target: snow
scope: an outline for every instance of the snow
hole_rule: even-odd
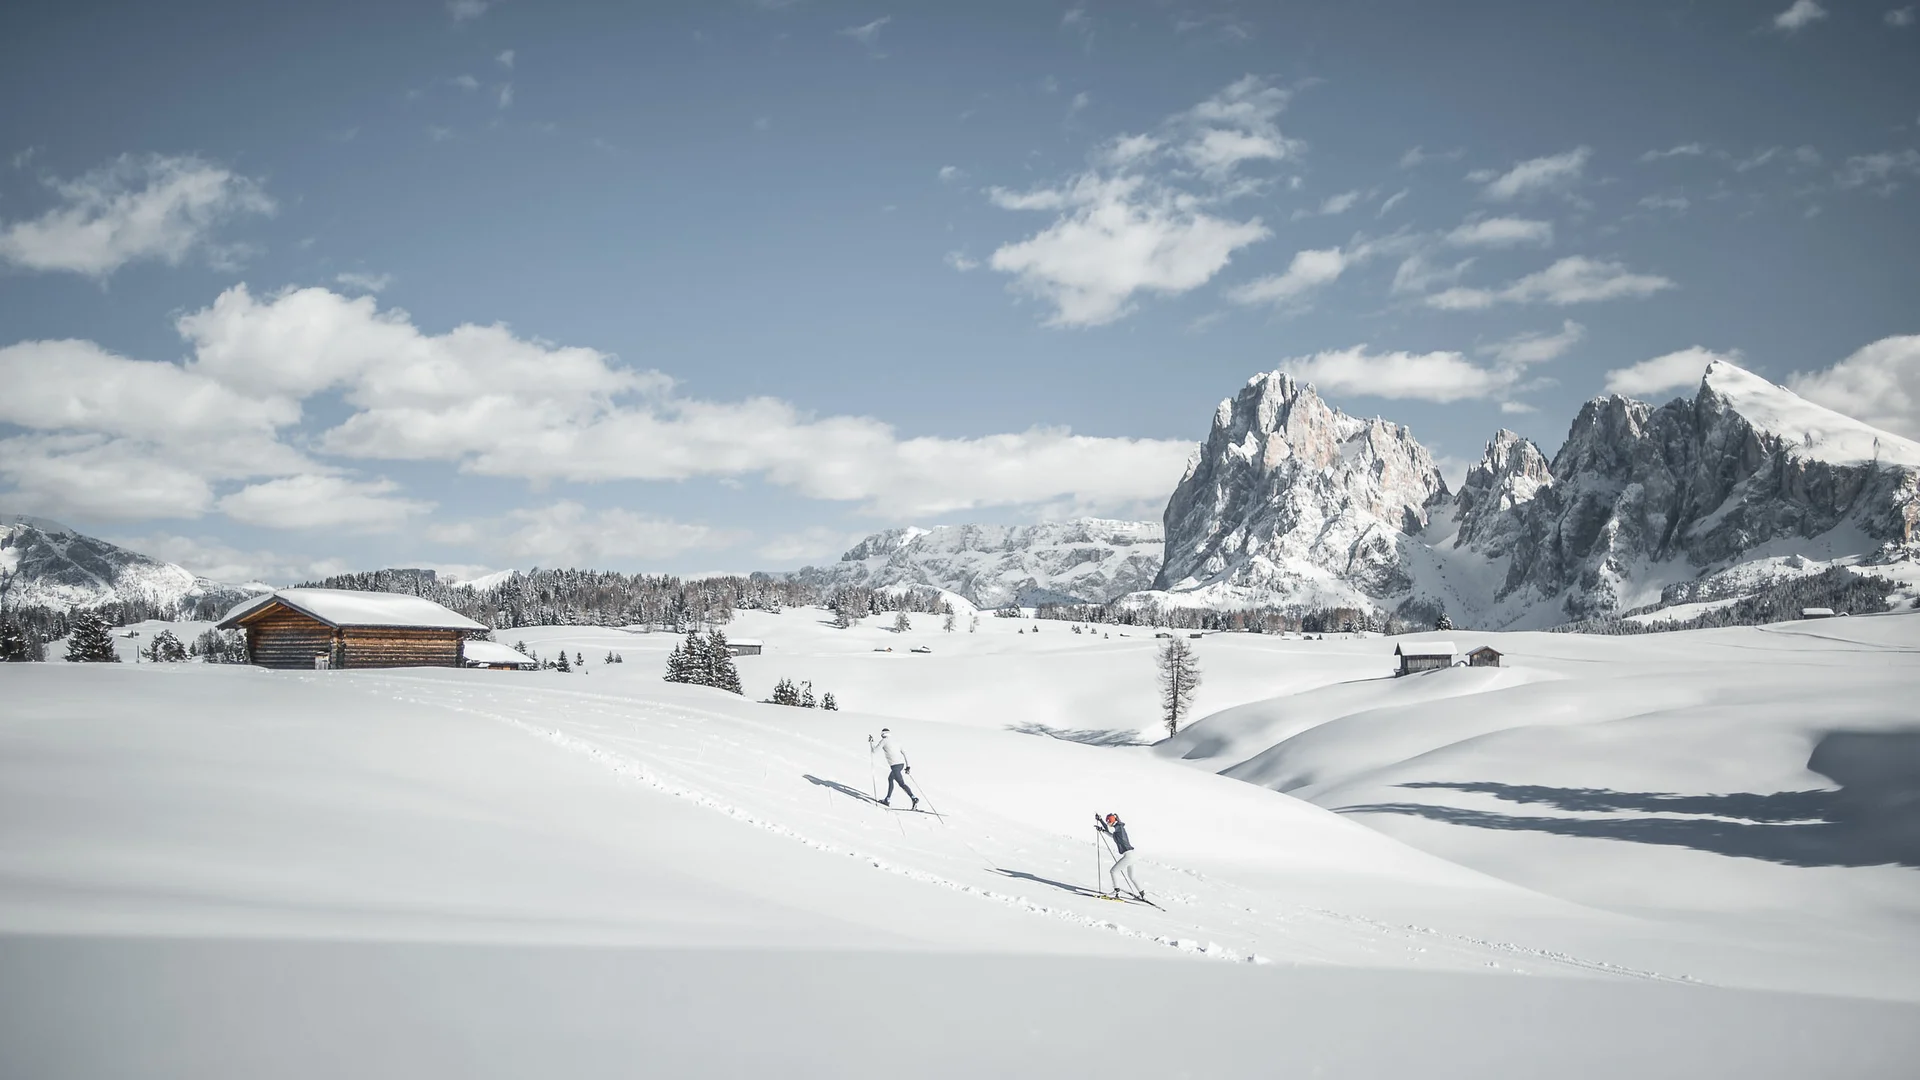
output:
[[[1717,360],[1706,369],[1705,384],[1757,429],[1780,436],[1794,455],[1839,464],[1880,462],[1920,469],[1920,443],[1877,428],[1814,403],[1733,364]]]
[[[1412,657],[1452,657],[1459,651],[1452,641],[1434,640],[1432,641],[1410,642],[1397,645],[1395,649],[1396,654]]]
[[[274,600],[337,627],[397,627],[472,630],[486,630],[485,626],[425,598],[398,594],[314,588],[287,588],[243,602],[229,611],[221,622],[224,626]]]
[[[467,640],[462,645],[462,659],[469,664],[530,664],[534,662],[529,657],[506,645],[496,642],[481,640]]]
[[[1765,832],[1777,793],[1834,789],[1808,759],[1833,731],[1897,737],[1920,679],[1920,614],[1626,638],[1488,633],[1510,666],[1390,678],[1393,646],[1435,637],[1295,639],[1220,632],[1195,643],[1204,676],[1196,723],[1161,747],[1131,746],[1155,726],[1153,630],[990,618],[892,633],[885,615],[836,631],[820,609],[741,613],[726,629],[767,641],[771,654],[737,658],[747,697],[660,680],[676,636],[591,627],[514,628],[502,636],[588,656],[585,672],[275,671],[214,665],[0,665],[0,1072],[36,1076],[613,1075],[842,1076],[880,1065],[918,1076],[1206,1075],[1211,1076],[1905,1076],[1920,1043],[1920,877],[1894,835],[1822,847]],[[1094,898],[1092,813],[1126,817],[1155,909]],[[934,816],[875,808],[866,735],[889,725]],[[1900,786],[1898,740],[1827,752],[1845,793],[1884,794]],[[757,703],[784,676],[835,692],[846,713]]]

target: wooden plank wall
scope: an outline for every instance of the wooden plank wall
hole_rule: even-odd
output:
[[[451,630],[376,628],[349,628],[344,630],[344,668],[363,668],[415,666],[459,667],[462,632]]]
[[[246,625],[250,659],[254,664],[274,668],[313,669],[315,655],[330,655],[334,631],[332,627],[280,606],[268,612]]]

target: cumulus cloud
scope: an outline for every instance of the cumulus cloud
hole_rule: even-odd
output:
[[[151,260],[178,266],[196,253],[219,265],[230,264],[237,250],[216,244],[213,235],[223,226],[241,217],[272,214],[277,207],[258,182],[193,156],[127,156],[72,180],[50,182],[60,203],[37,218],[0,224],[0,260],[29,270],[74,272],[102,279],[130,262]]]
[[[516,52],[512,49],[506,49],[497,54],[495,58],[497,63],[504,68],[511,69],[514,67]]]
[[[1438,286],[1455,284],[1474,263],[1474,258],[1466,258],[1450,264],[1435,263],[1429,252],[1416,251],[1404,258],[1397,268],[1391,288],[1393,295],[1424,293]]]
[[[227,516],[242,523],[266,527],[294,529],[325,528],[364,532],[389,531],[432,509],[433,503],[398,496],[399,486],[389,480],[359,481],[332,475],[308,474],[281,478],[247,486],[220,499],[218,507]]]
[[[104,521],[132,521],[156,518],[192,518],[203,514],[213,501],[213,488],[206,475],[190,465],[156,454],[141,441],[86,433],[30,434],[0,439],[0,475],[12,488],[4,494],[9,505],[54,517]]]
[[[1218,93],[1171,120],[1169,126],[1179,132],[1178,154],[1209,178],[1220,179],[1247,162],[1280,161],[1298,153],[1305,144],[1282,134],[1276,120],[1289,101],[1289,93],[1249,74],[1234,82]]]
[[[1527,245],[1551,246],[1554,232],[1551,222],[1511,217],[1498,217],[1468,221],[1457,227],[1446,236],[1447,242],[1456,246],[1503,248]]]
[[[336,275],[335,279],[336,283],[359,291],[375,293],[383,291],[393,280],[392,275],[383,273],[377,274],[358,272],[343,272]]]
[[[238,548],[213,537],[158,533],[141,535],[122,535],[106,537],[116,544],[183,567],[196,574],[217,581],[234,583],[255,582],[278,584],[321,578],[348,572],[353,568],[343,560]],[[406,565],[421,565],[411,561]]]
[[[1590,148],[1581,146],[1563,153],[1522,161],[1503,173],[1479,172],[1472,175],[1483,183],[1482,196],[1493,201],[1512,201],[1569,188],[1580,180],[1592,153]]]
[[[1887,10],[1884,14],[1884,22],[1889,26],[1897,28],[1905,28],[1914,25],[1916,20],[1916,9],[1912,6],[1904,8]]]
[[[1657,275],[1634,273],[1620,262],[1594,259],[1583,256],[1571,256],[1557,261],[1544,270],[1526,276],[1498,289],[1455,287],[1427,296],[1428,306],[1444,310],[1480,310],[1502,303],[1543,303],[1559,306],[1627,298],[1642,298],[1676,286],[1671,280]]]
[[[1890,193],[1897,185],[1897,178],[1920,176],[1920,150],[1909,148],[1901,151],[1891,151],[1848,157],[1835,174],[1835,181],[1841,188],[1855,188],[1865,186],[1879,186],[1883,194]]]
[[[1006,209],[1063,210],[1062,216],[1033,237],[998,247],[988,260],[992,269],[1015,276],[1017,287],[1054,305],[1048,325],[1086,328],[1111,322],[1128,313],[1135,293],[1181,294],[1203,285],[1228,264],[1235,251],[1271,235],[1258,217],[1241,222],[1200,210],[1190,201],[1135,176],[1108,179],[1087,175],[1064,188],[1025,193],[995,193],[994,202]]]
[[[1628,367],[1607,371],[1605,384],[1608,392],[1635,397],[1643,397],[1696,387],[1700,382],[1708,365],[1716,361],[1741,363],[1741,355],[1737,350],[1723,353],[1695,346],[1651,358]]]
[[[1552,332],[1526,332],[1490,344],[1481,350],[1503,364],[1518,367],[1556,360],[1581,341],[1585,334],[1585,327],[1571,320],[1564,320],[1560,330]]]
[[[1429,152],[1419,145],[1404,152],[1398,163],[1400,169],[1412,169],[1431,161],[1455,161],[1463,157],[1464,151],[1458,148],[1441,152]]]
[[[1357,190],[1351,190],[1329,196],[1322,201],[1317,208],[1311,209],[1304,208],[1294,211],[1291,218],[1298,220],[1315,216],[1336,216],[1346,213],[1365,198],[1370,197],[1370,193]]]
[[[1648,163],[1669,158],[1687,156],[1693,157],[1702,156],[1707,153],[1707,149],[1702,143],[1694,142],[1675,146],[1665,150],[1651,150],[1642,154],[1639,160],[1644,163]]]
[[[1231,290],[1228,295],[1234,302],[1247,305],[1266,304],[1284,305],[1297,304],[1309,293],[1337,280],[1358,259],[1354,253],[1336,248],[1303,250],[1294,255],[1286,271],[1280,274],[1262,276]]]
[[[1776,14],[1771,22],[1774,28],[1784,33],[1795,33],[1828,16],[1827,10],[1814,0],[1795,0],[1788,8]]]
[[[741,533],[635,513],[617,508],[591,510],[577,501],[562,500],[544,507],[517,509],[498,519],[429,528],[429,539],[473,546],[511,560],[550,565],[589,566],[628,559],[663,559],[700,549],[713,549],[738,543]]]
[[[457,23],[479,18],[500,1],[498,0],[447,0],[446,6],[450,16]]]
[[[1311,382],[1323,393],[1360,395],[1441,403],[1497,397],[1507,391],[1519,376],[1513,371],[1478,365],[1460,353],[1451,351],[1412,353],[1401,351],[1373,352],[1363,345],[1347,349],[1327,351],[1283,362],[1282,367],[1304,381]]]
[[[1796,372],[1788,379],[1788,387],[1805,398],[1896,434],[1920,440],[1920,334],[1887,337],[1867,345],[1825,371]]]

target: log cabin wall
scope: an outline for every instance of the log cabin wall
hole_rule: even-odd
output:
[[[271,668],[313,669],[315,656],[333,656],[334,628],[290,609],[276,606],[246,624],[248,650],[252,663]]]
[[[348,668],[370,668],[416,666],[459,667],[463,634],[456,630],[360,627],[344,629],[341,665]]]

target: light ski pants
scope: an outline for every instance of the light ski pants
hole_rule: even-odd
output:
[[[1116,892],[1125,884],[1129,891],[1140,895],[1143,891],[1132,874],[1133,851],[1128,851],[1118,857],[1111,868],[1111,879]]]
[[[907,783],[904,774],[906,766],[902,764],[891,765],[889,776],[888,787],[883,802],[890,802],[896,783],[912,800],[917,801],[917,797]]]

